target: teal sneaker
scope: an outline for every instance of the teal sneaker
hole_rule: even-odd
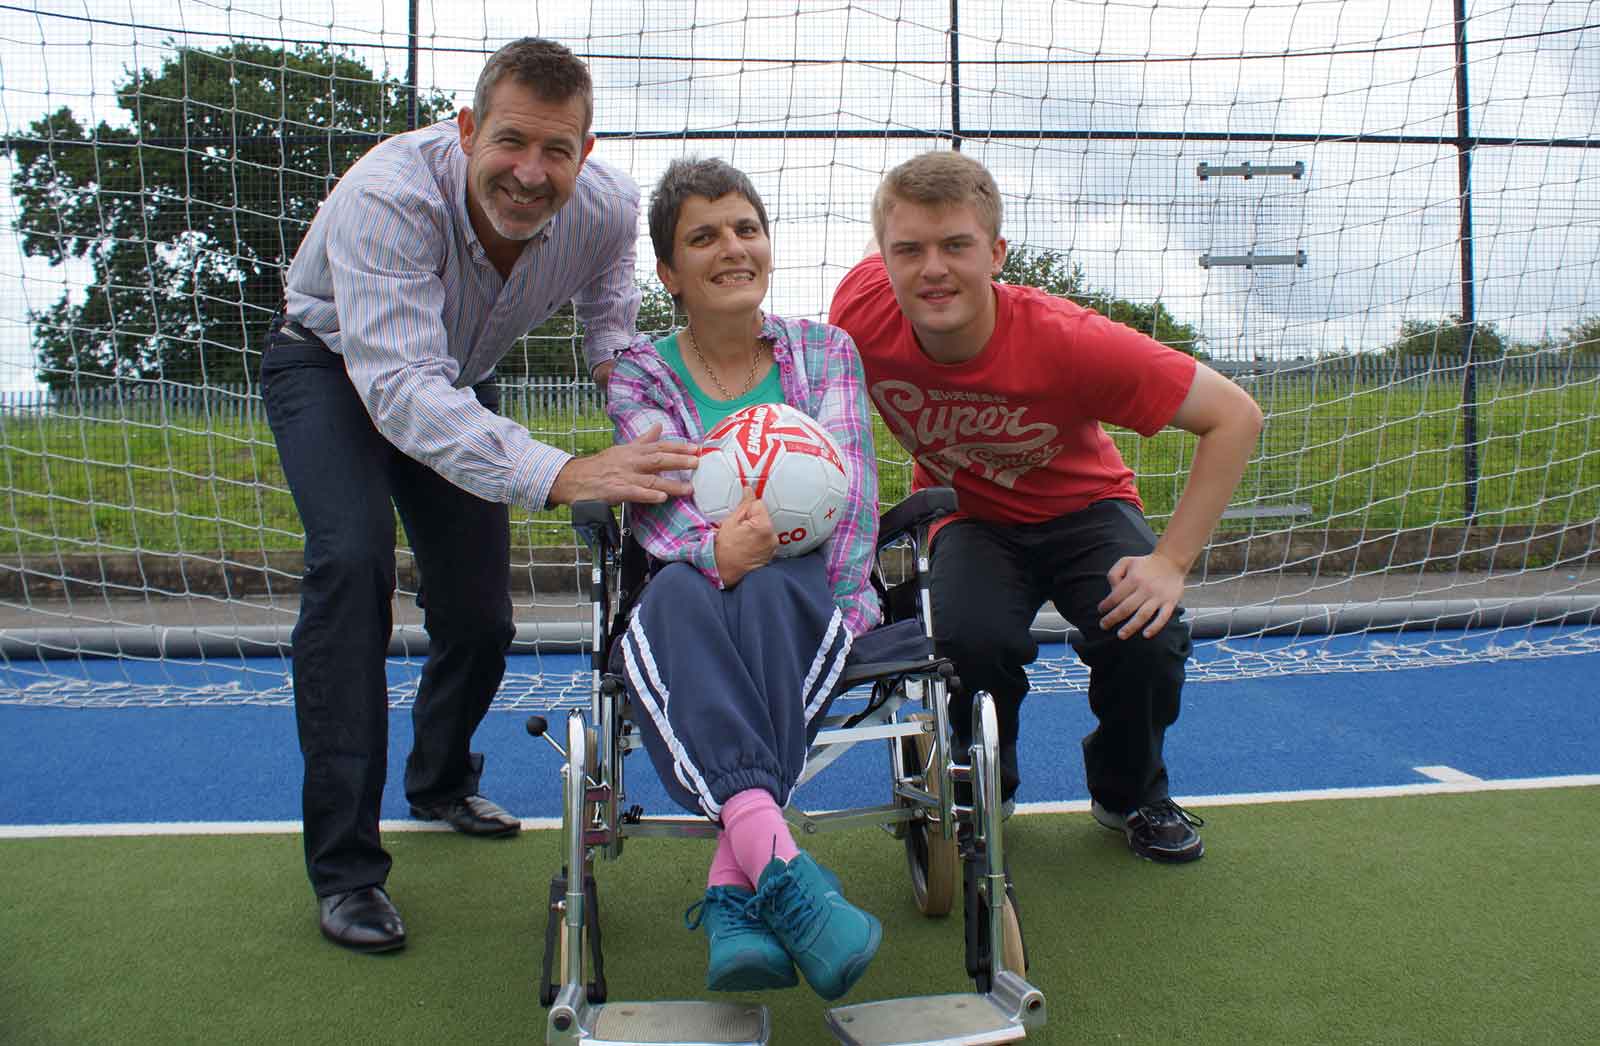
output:
[[[882,928],[877,918],[849,903],[840,892],[838,880],[803,851],[787,864],[775,857],[765,868],[751,906],[778,939],[814,991],[827,1001],[842,997],[862,975],[881,944]]]
[[[707,988],[713,991],[754,991],[795,986],[798,980],[794,967],[784,947],[763,921],[754,914],[751,891],[733,886],[708,887],[704,897],[685,912],[685,926],[692,931],[704,926],[708,941]]]

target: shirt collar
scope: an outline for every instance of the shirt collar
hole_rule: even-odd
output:
[[[787,329],[769,312],[763,312],[763,318],[758,338],[767,342],[776,350],[780,346],[787,352]]]

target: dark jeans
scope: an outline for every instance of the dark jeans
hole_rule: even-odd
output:
[[[397,508],[422,578],[418,598],[430,644],[413,710],[414,747],[406,763],[405,791],[412,804],[431,803],[476,793],[483,760],[469,745],[501,682],[513,629],[509,592],[508,507],[478,499],[402,453],[378,433],[345,373],[342,358],[318,343],[293,340],[275,326],[266,343],[261,368],[262,399],[306,536],[301,608],[292,636],[295,707],[305,770],[303,786],[304,841],[308,875],[318,896],[385,882],[391,862],[379,839],[379,812],[387,769],[388,708],[385,666],[396,580],[394,514]],[[493,409],[492,390],[479,390],[479,400]]]
[[[1163,752],[1165,731],[1177,718],[1191,640],[1188,626],[1174,617],[1157,637],[1120,639],[1100,628],[1097,605],[1111,590],[1106,573],[1123,556],[1148,554],[1155,546],[1155,536],[1133,503],[1108,500],[1044,523],[1011,526],[962,519],[939,530],[933,549],[932,590],[936,644],[941,654],[953,659],[962,685],[949,705],[959,745],[969,744],[972,693],[987,690],[995,701],[1002,748],[1016,745],[1019,709],[1030,687],[1025,669],[1039,653],[1029,631],[1035,615],[1048,598],[1082,636],[1073,647],[1090,670],[1089,701],[1099,726],[1082,741],[1087,781],[1091,796],[1113,812],[1124,812],[1169,795]],[[1015,779],[1002,781],[1003,792],[1015,788]]]

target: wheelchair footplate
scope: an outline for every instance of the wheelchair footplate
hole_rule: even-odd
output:
[[[655,1002],[612,1002],[577,1007],[563,1039],[577,1046],[728,1046],[766,1046],[770,1033],[770,1017],[765,1006],[735,1002],[659,1001]]]
[[[987,1046],[1024,1040],[1027,1026],[1043,1024],[1043,997],[1017,975],[1004,970],[996,975],[995,990],[988,993],[950,994],[892,999],[834,1008],[827,1015],[828,1026],[842,1046]]]

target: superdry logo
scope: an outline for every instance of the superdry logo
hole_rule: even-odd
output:
[[[872,385],[871,394],[892,433],[940,483],[950,483],[955,472],[964,468],[1003,487],[1012,488],[1023,474],[1049,463],[1063,449],[1055,441],[1060,432],[1053,423],[1027,421],[1027,406],[1011,407],[1002,402],[972,403],[952,394],[930,395],[911,383],[890,380]]]

